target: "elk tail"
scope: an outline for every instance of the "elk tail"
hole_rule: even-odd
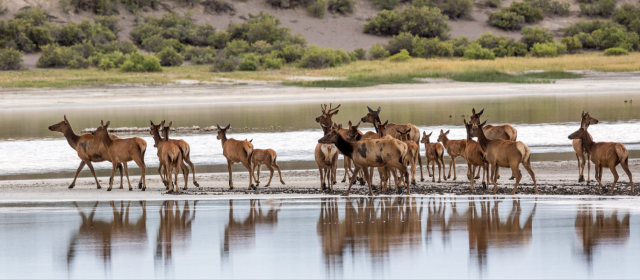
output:
[[[141,139],[139,140],[141,141],[137,141],[138,143],[138,147],[142,156],[141,157],[142,162],[144,163],[145,154],[147,146],[147,142]]]
[[[618,157],[618,163],[620,163],[624,162],[628,164],[628,150],[622,144],[618,143],[616,143],[615,147],[616,153]]]
[[[276,163],[277,154],[276,156],[275,154],[272,160],[272,165],[275,165]]]
[[[517,141],[517,130],[511,126],[508,130],[508,132],[507,132],[509,135],[511,139],[509,140],[513,141]]]
[[[247,156],[248,161],[251,162],[252,160],[253,151],[253,147],[252,145],[248,145],[244,147],[245,152]]]
[[[184,158],[188,157],[190,154],[190,149],[189,145],[181,145],[183,146],[179,146],[179,147],[181,151],[183,159]]]
[[[522,162],[525,162],[530,163],[530,155],[531,153],[529,147],[525,145],[525,144],[521,142],[517,142],[516,145],[516,146],[522,157]]]

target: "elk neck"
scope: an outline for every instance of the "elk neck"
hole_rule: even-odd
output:
[[[589,133],[585,131],[585,133],[580,137],[583,146],[588,153],[591,153],[591,151],[595,143],[591,138]]]
[[[478,132],[478,137],[477,135],[478,140],[477,142],[481,145],[482,149],[486,151],[488,143],[491,141],[485,137],[484,131],[482,128],[478,128],[479,134]]]
[[[105,147],[108,148],[110,147],[112,143],[112,139],[109,137],[108,130],[105,134],[105,136],[101,136],[101,139]]]
[[[348,157],[352,157],[353,152],[354,148],[352,143],[345,140],[338,132],[338,138],[336,143],[335,144],[337,148],[343,155],[347,155]]]
[[[154,141],[156,146],[158,146],[162,140],[157,129],[151,129]]]
[[[69,126],[63,133],[63,134],[67,140],[68,144],[75,150],[78,144],[80,137],[74,133],[73,129]]]
[[[222,146],[224,149],[224,146],[227,140],[228,140],[226,136],[226,132],[222,134],[221,141]]]

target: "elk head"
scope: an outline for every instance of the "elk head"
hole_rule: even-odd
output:
[[[157,136],[161,141],[161,138],[159,132],[160,128],[162,125],[162,123],[158,125],[155,125],[150,119],[150,134],[154,136],[154,137]],[[153,144],[155,145],[153,146],[157,148],[157,144]]]
[[[445,132],[441,129],[439,136],[437,141],[439,142],[443,142],[446,138],[447,140],[447,135],[449,134],[450,130],[448,130]]]
[[[47,128],[51,131],[55,131],[64,133],[69,127],[70,129],[70,125],[66,117],[66,115],[64,115],[63,119],[64,120],[56,124],[50,126]]]
[[[581,128],[569,135],[568,138],[569,139],[573,140],[574,139],[582,139],[586,137],[587,137],[587,132],[585,128],[583,127],[581,127]]]
[[[588,129],[589,125],[594,124],[598,124],[599,122],[600,121],[596,119],[591,117],[590,116],[588,111],[585,115],[584,111],[582,112],[581,123],[581,127],[587,129]]]
[[[423,131],[423,136],[420,142],[423,143],[429,144],[430,142],[430,136],[432,135],[432,131],[430,134],[425,134],[427,133]]]
[[[360,121],[357,125],[352,125],[352,123],[353,122],[349,121],[349,128],[346,133],[347,139],[347,140],[352,141],[358,141],[361,139],[362,135],[360,134],[358,129],[361,123]]]
[[[217,123],[216,125],[218,130],[217,133],[217,139],[220,140],[226,139],[226,133],[229,128],[230,128],[230,124],[228,124],[225,128],[221,128]]]
[[[409,135],[411,131],[411,128],[410,128],[404,132],[401,131],[397,129],[396,130],[399,134],[400,135],[399,139],[403,141],[404,141],[409,139]]]
[[[480,121],[479,117],[483,114],[484,110],[483,108],[480,112],[476,113],[475,108],[472,109],[472,114],[470,118],[470,123],[475,123],[479,124],[480,122]]]
[[[374,120],[374,125],[377,131],[380,138],[384,137],[386,134],[386,128],[388,124],[388,120],[383,124],[381,124],[378,120]]]
[[[323,124],[326,126],[331,126],[332,122],[332,118],[333,116],[338,114],[339,111],[337,110],[341,105],[340,103],[336,108],[332,108],[332,104],[330,102],[329,109],[327,109],[327,105],[325,104],[321,105],[322,115],[318,117],[315,119],[317,123]]]
[[[339,133],[335,130],[332,130],[324,136],[318,140],[319,143],[324,144],[334,144],[338,142],[338,137],[340,137]]]
[[[381,122],[379,116],[380,111],[381,113],[381,107],[378,108],[377,111],[372,110],[371,108],[367,106],[368,112],[366,116],[362,118],[361,117],[361,122],[374,124],[375,121]]]
[[[472,138],[473,137],[480,137],[481,132],[484,136],[484,132],[482,130],[487,121],[486,119],[483,123],[472,123],[471,126],[470,130]]]
[[[109,138],[108,131],[108,126],[110,125],[110,121],[107,121],[106,125],[105,123],[104,125],[103,120],[101,120],[101,124],[96,130],[92,132],[92,135],[97,136],[101,138]]]

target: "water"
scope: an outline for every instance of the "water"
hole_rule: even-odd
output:
[[[320,115],[319,102],[314,103],[212,104],[159,106],[85,107],[63,107],[28,109],[9,109],[0,111],[0,155],[0,178],[40,178],[72,176],[79,163],[77,156],[60,133],[48,131],[47,127],[62,120],[62,115],[66,114],[77,134],[84,128],[97,126],[101,119],[110,120],[113,127],[147,127],[150,120],[172,120],[175,126],[206,126],[231,124],[235,129],[227,136],[238,139],[253,139],[255,148],[272,148],[278,152],[278,160],[285,169],[314,168],[313,151],[321,132],[314,118]],[[625,104],[622,100],[633,99],[634,95],[620,94],[573,94],[568,95],[457,97],[453,98],[438,97],[391,100],[344,101],[333,121],[345,124],[350,120],[358,120],[366,114],[366,105],[375,108],[382,106],[382,119],[398,123],[411,123],[417,125],[421,131],[434,132],[431,141],[436,141],[440,129],[451,130],[449,139],[465,139],[466,135],[462,123],[462,114],[467,120],[471,108],[486,108],[483,118],[494,124],[510,123],[518,129],[518,139],[527,144],[533,153],[532,160],[571,160],[576,159],[568,135],[577,129],[581,111],[587,110],[602,123],[590,127],[590,132],[596,141],[603,140],[624,143],[631,152],[632,157],[640,155],[640,139],[634,134],[640,122],[640,111],[632,104]],[[184,139],[191,144],[192,160],[201,172],[226,172],[226,161],[222,155],[221,145],[213,133],[177,133],[172,137]],[[148,142],[146,165],[154,170],[158,163],[150,134],[119,134],[123,137],[140,136]],[[94,164],[100,174],[105,175],[112,165],[106,162]],[[363,124],[360,130],[367,131],[373,130],[371,124]],[[90,176],[86,169],[80,176]]]
[[[640,244],[636,234],[640,227],[640,218],[636,202],[623,199],[543,199],[415,197],[407,198],[391,198],[230,200],[197,201],[0,203],[0,248],[5,254],[0,255],[0,278],[301,278],[624,278],[636,278],[640,271],[636,259]]]

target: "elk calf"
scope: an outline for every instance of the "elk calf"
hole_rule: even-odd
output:
[[[589,153],[596,172],[595,177],[599,184],[599,189],[603,188],[602,177],[603,168],[609,168],[613,174],[614,180],[610,190],[612,193],[619,177],[616,170],[616,166],[620,164],[630,180],[631,192],[634,193],[634,187],[631,173],[628,166],[628,152],[625,146],[621,143],[605,142],[595,142],[593,141],[585,128],[581,127],[579,130],[569,135],[569,139],[580,139],[585,149]]]
[[[455,181],[457,178],[455,163],[455,159],[459,156],[461,156],[464,158],[465,154],[466,144],[467,140],[449,140],[447,136],[451,130],[446,130],[448,131],[444,133],[442,129],[438,138],[438,142],[442,142],[447,151],[447,152],[451,159],[450,164],[450,168],[448,173],[448,177],[445,177],[445,181],[447,178],[451,178],[451,170],[453,169],[454,176],[453,180]]]
[[[437,182],[440,183],[442,175],[446,166],[443,160],[444,151],[444,147],[438,142],[434,143],[430,143],[430,136],[433,134],[431,133],[427,135],[426,132],[423,132],[423,137],[421,141],[425,146],[425,156],[427,160],[426,166],[430,177],[432,177],[432,182],[435,182],[435,165],[437,164],[438,167],[439,177]],[[429,171],[429,164],[431,161],[432,167]]]
[[[284,185],[285,183],[282,178],[281,170],[276,161],[277,156],[276,152],[272,149],[265,149],[267,150],[259,149],[254,149],[251,157],[251,161],[253,170],[257,170],[257,175],[255,178],[256,186],[259,186],[260,182],[259,180],[260,176],[261,166],[266,165],[270,172],[269,180],[265,186],[269,188],[274,172],[273,166],[277,169],[280,178],[280,182]]]
[[[224,128],[222,128],[217,124],[217,139],[222,141],[221,142],[223,150],[223,154],[227,160],[228,164],[229,180],[229,185],[230,189],[233,189],[232,172],[232,165],[235,163],[241,163],[246,167],[249,172],[249,177],[250,177],[248,190],[252,189],[257,190],[257,187],[253,183],[253,176],[251,160],[253,149],[253,145],[248,141],[241,141],[233,139],[234,138],[227,139],[226,134],[227,130],[230,128],[230,124]]]
[[[105,125],[101,119],[101,125],[92,134],[100,138],[107,151],[113,165],[108,191],[111,191],[116,168],[118,163],[125,163],[132,160],[138,165],[141,170],[141,176],[138,188],[142,188],[143,191],[146,190],[146,182],[145,178],[146,170],[146,166],[144,162],[144,156],[147,144],[143,139],[136,137],[125,139],[110,139],[108,132],[109,120]],[[129,185],[130,192],[132,189],[131,185]]]

